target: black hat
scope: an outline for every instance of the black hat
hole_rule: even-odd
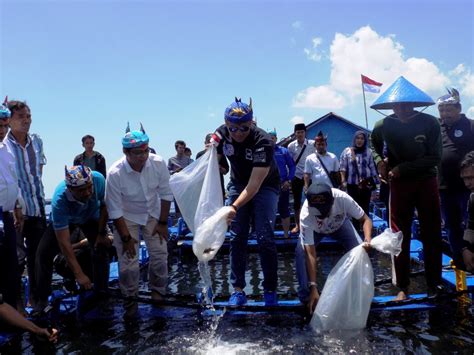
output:
[[[297,130],[302,130],[306,131],[306,127],[304,123],[297,123],[299,124],[295,124],[294,128],[294,132],[299,131]]]
[[[334,202],[334,197],[330,186],[324,183],[315,183],[310,185],[306,193],[306,198],[308,202],[309,213],[322,219],[328,216],[330,212]]]

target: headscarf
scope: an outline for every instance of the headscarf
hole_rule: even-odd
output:
[[[356,154],[357,153],[362,153],[367,149],[368,139],[367,134],[366,132],[362,130],[357,130],[359,131],[356,131],[353,137],[352,146]],[[364,145],[361,147],[357,147],[356,144],[356,139],[358,135],[361,135],[361,133],[364,137]]]
[[[92,171],[89,167],[82,165],[77,165],[69,168],[65,165],[65,182],[68,187],[79,187],[87,184],[92,181]]]

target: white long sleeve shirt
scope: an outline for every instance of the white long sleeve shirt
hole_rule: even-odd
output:
[[[297,165],[296,164],[295,177],[303,179],[304,174],[305,162],[306,158],[311,154],[315,152],[314,144],[315,144],[314,140],[309,140],[305,138],[304,144],[299,144],[297,140],[292,141],[288,146],[288,150],[294,161],[296,162],[304,146],[306,145],[306,147],[300,158]]]
[[[168,171],[167,166],[162,157],[151,153],[141,172],[138,172],[132,169],[125,156],[114,163],[108,171],[106,185],[106,196],[105,198],[109,216],[112,219],[124,218],[140,225],[146,225],[149,215],[159,220],[161,208],[161,200],[172,201],[173,195],[169,185],[169,180],[170,176]]]
[[[21,199],[21,193],[19,189],[15,161],[15,157],[6,144],[0,142],[0,206],[4,212],[12,211],[14,208],[17,200]]]

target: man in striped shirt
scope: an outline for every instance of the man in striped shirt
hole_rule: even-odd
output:
[[[36,285],[34,272],[35,258],[36,251],[40,240],[46,228],[45,205],[44,190],[42,180],[42,171],[43,167],[46,163],[46,159],[43,152],[43,146],[42,141],[38,135],[28,133],[31,125],[31,112],[29,107],[25,102],[19,101],[8,101],[8,107],[11,112],[10,125],[10,130],[5,141],[15,156],[15,163],[18,179],[18,184],[21,190],[25,206],[24,221],[23,230],[21,234],[22,241],[26,243],[26,252],[29,283],[29,301],[33,307],[36,301]]]

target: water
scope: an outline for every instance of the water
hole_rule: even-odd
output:
[[[298,354],[319,353],[467,353],[472,354],[474,334],[473,307],[464,308],[452,301],[441,307],[427,311],[370,312],[366,330],[354,333],[338,332],[319,335],[314,333],[300,315],[284,313],[274,314],[250,314],[238,316],[236,314],[217,312],[212,316],[203,317],[197,309],[155,308],[149,305],[140,305],[141,322],[127,325],[120,318],[123,311],[121,301],[113,301],[116,316],[113,320],[77,323],[74,319],[61,324],[61,338],[54,351],[60,354],[72,353],[77,354],[135,354],[247,354],[294,353]],[[170,262],[170,293],[190,294],[199,292],[202,285],[195,258],[186,258],[179,261],[174,257]],[[219,256],[208,265],[213,276],[212,286],[217,295],[227,295],[232,291],[228,281],[230,270],[228,256]],[[279,294],[295,294],[297,285],[292,254],[279,254]],[[262,275],[257,254],[250,254],[246,293],[257,297],[263,293],[260,282]],[[341,254],[332,252],[318,253],[319,265],[318,285],[322,283]],[[384,255],[374,259],[375,280],[390,277],[390,259]],[[32,347],[29,335],[24,335],[16,350],[45,353],[45,350]],[[421,275],[413,280],[414,292],[423,292],[425,279]],[[376,295],[396,293],[394,288],[388,284],[376,288]]]

